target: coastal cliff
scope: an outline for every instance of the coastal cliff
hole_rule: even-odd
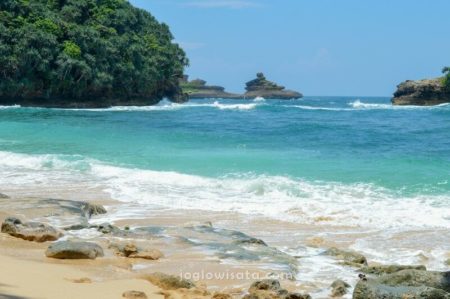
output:
[[[293,99],[298,99],[303,97],[302,93],[284,89],[286,88],[266,79],[263,73],[258,73],[257,78],[246,83],[246,92],[243,94],[238,94],[226,92],[224,87],[220,86],[212,86],[206,85],[206,81],[200,79],[196,79],[191,81],[188,80],[188,76],[184,76],[180,81],[180,85],[184,93],[191,99],[253,99],[259,97],[270,99],[282,99],[286,100]]]
[[[411,105],[428,106],[437,105],[445,103],[450,103],[450,67],[445,67],[441,70],[444,76],[439,78],[414,81],[408,80],[397,86],[397,90],[394,94],[392,101],[393,105]]]
[[[409,80],[402,83],[398,85],[397,90],[394,94],[394,97],[391,102],[395,105],[411,105],[428,106],[441,104],[450,102],[450,89],[446,88],[442,81],[442,78],[438,78],[434,79],[428,79],[416,81]]]
[[[188,62],[184,51],[173,41],[173,37],[167,25],[159,22],[147,11],[134,7],[127,1],[120,0],[98,1],[28,1],[10,0],[0,2],[0,105],[18,104],[24,106],[63,107],[71,108],[84,107],[105,107],[115,105],[154,105],[165,97],[177,102],[188,100],[180,89],[178,80],[182,75]]]

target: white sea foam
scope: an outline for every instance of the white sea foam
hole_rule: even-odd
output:
[[[409,227],[426,228],[439,227],[450,228],[450,195],[415,196],[411,197],[403,196],[386,189],[368,184],[345,184],[329,182],[312,182],[277,176],[232,176],[220,178],[210,178],[179,173],[125,168],[107,165],[98,161],[51,155],[27,155],[4,152],[0,152],[1,188],[45,188],[49,189],[69,187],[75,190],[77,185],[85,189],[87,184],[93,188],[100,188],[111,194],[117,200],[130,203],[130,207],[139,204],[140,208],[133,211],[134,217],[143,217],[148,210],[156,207],[174,209],[193,209],[217,211],[232,211],[250,215],[258,215],[304,224],[348,225],[354,227],[378,228]]]
[[[0,104],[0,110],[11,109],[16,109],[22,107],[19,105],[15,105],[5,106],[1,106]]]
[[[450,104],[447,103],[434,106],[396,106],[391,104],[375,103],[367,103],[363,102],[359,99],[354,101],[347,104],[350,107],[329,107],[321,106],[299,105],[286,105],[287,108],[292,107],[299,109],[306,110],[313,110],[336,111],[348,111],[369,110],[404,110],[427,109],[439,109],[445,107],[450,107]]]
[[[436,109],[449,106],[448,102],[443,104],[432,106],[417,106],[411,105],[405,106],[401,106],[389,104],[373,103],[367,103],[363,102],[359,99],[355,100],[355,101],[348,103],[348,105],[356,109],[379,109],[383,110],[387,109],[398,110],[402,110],[423,109]]]
[[[287,107],[292,107],[305,110],[315,110],[334,111],[352,111],[356,109],[347,108],[343,108],[325,107],[316,106],[300,105],[293,105],[291,106],[284,106]]]
[[[218,101],[211,103],[207,103],[191,102],[183,104],[171,103],[167,101],[164,101],[159,104],[152,106],[116,106],[108,108],[95,108],[65,109],[57,109],[60,110],[83,111],[100,112],[114,112],[155,111],[171,111],[192,108],[216,108],[222,110],[250,110],[255,108],[259,105],[255,103],[237,104],[221,103]]]

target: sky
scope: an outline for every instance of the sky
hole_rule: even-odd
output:
[[[160,21],[169,25],[177,43],[187,52],[190,62],[186,72],[192,79],[201,78],[214,85],[222,85],[230,92],[244,92],[245,82],[254,78],[257,72],[263,72],[268,79],[310,96],[391,96],[397,84],[408,79],[413,80],[440,76],[442,67],[450,64],[450,0],[129,0],[132,4],[148,10]]]

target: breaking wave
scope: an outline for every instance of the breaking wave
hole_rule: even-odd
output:
[[[0,152],[0,169],[2,178],[0,188],[19,189],[26,185],[28,189],[42,188],[47,190],[68,188],[82,192],[87,187],[98,188],[110,194],[114,199],[141,207],[137,211],[133,210],[132,217],[145,217],[146,211],[157,208],[234,212],[250,215],[258,215],[280,220],[304,224],[349,226],[381,229],[385,228],[438,227],[450,228],[450,194],[406,196],[394,191],[366,183],[346,184],[335,182],[316,182],[282,176],[271,176],[247,174],[231,175],[218,178],[214,178],[171,172],[127,168],[109,165],[99,161],[76,156],[42,155],[29,155],[6,152]]]

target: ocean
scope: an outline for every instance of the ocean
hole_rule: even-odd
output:
[[[262,99],[245,101],[227,100],[197,100],[184,104],[161,102],[158,106],[75,110],[13,107],[0,107],[0,191],[31,193],[71,190],[78,195],[87,190],[101,190],[114,199],[135,207],[115,217],[145,217],[147,211],[158,209],[169,210],[231,212],[254,218],[260,217],[302,225],[354,228],[361,232],[377,232],[392,233],[416,231],[450,231],[450,105],[430,107],[392,107],[389,98],[361,97],[307,97],[300,100],[287,101]],[[438,235],[427,239],[431,246],[429,256],[435,254],[434,269],[442,269],[437,260],[450,251],[447,243]],[[401,244],[397,246],[396,258],[402,255],[413,259],[421,249],[419,241],[416,249],[406,254]],[[385,247],[371,246],[365,241],[364,246],[372,249],[373,257]],[[380,239],[371,238],[371,244],[378,244]]]

